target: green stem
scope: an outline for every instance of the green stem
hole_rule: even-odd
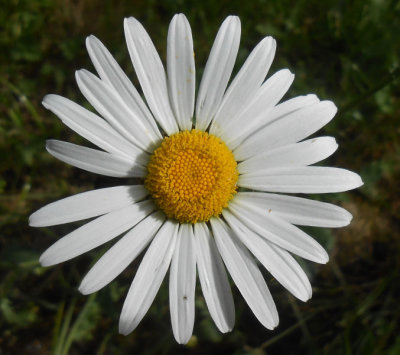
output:
[[[92,294],[88,299],[76,320],[71,328],[69,332],[66,340],[64,344],[64,346],[60,355],[67,355],[70,347],[74,341],[77,337],[77,334],[79,331],[81,324],[84,320],[92,303],[94,302],[96,295],[97,294]]]
[[[65,316],[62,326],[61,330],[56,340],[56,345],[54,351],[54,355],[58,355],[62,354],[62,351],[66,342],[66,337],[71,321],[75,305],[76,299],[74,298]],[[60,328],[58,327],[60,326],[57,327],[57,323],[55,328]],[[63,312],[61,310],[61,316]]]

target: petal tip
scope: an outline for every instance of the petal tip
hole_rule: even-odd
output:
[[[360,187],[364,185],[364,181],[363,181],[361,176],[357,174],[359,178],[359,186],[357,187]]]
[[[38,227],[37,223],[36,212],[35,212],[29,216],[28,221],[28,225],[31,227]]]
[[[46,252],[42,254],[39,259],[39,262],[43,268],[44,267],[52,266],[54,263],[50,262],[52,261],[48,259],[50,258],[46,256]]]
[[[276,315],[273,320],[273,323],[271,324],[269,329],[272,330],[276,328],[277,326],[278,328],[279,322],[279,317]]]
[[[327,264],[329,261],[329,256],[324,249],[325,253],[322,256],[320,260],[320,264]]]
[[[131,330],[129,328],[129,324],[124,320],[120,320],[119,327],[119,333],[125,336],[129,335],[131,332]]]
[[[82,73],[82,69],[79,69],[75,71],[75,78],[78,83],[78,86],[81,79]]]
[[[91,290],[91,288],[86,284],[85,280],[83,280],[80,285],[78,289],[79,292],[84,295],[87,295],[92,293],[96,291]]]
[[[333,112],[331,114],[332,116],[336,115],[338,109],[336,105],[333,101],[327,100],[323,101],[323,104],[324,102],[327,107],[328,105],[329,110]]]
[[[91,50],[93,45],[97,44],[100,41],[95,36],[91,34],[92,35],[87,36],[85,42],[86,46],[89,52]]]
[[[48,94],[44,96],[42,101],[42,105],[47,109],[49,104],[49,100],[50,102],[54,96],[57,96],[53,94]]]
[[[124,20],[124,26],[135,26],[140,23],[135,17],[129,16],[131,17],[126,17]]]
[[[181,335],[182,336],[177,335],[179,336],[175,336],[175,339],[178,344],[183,345],[187,344],[189,341],[191,337],[190,335],[190,337],[186,337]]]

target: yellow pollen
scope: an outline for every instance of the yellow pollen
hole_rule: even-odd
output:
[[[213,216],[218,216],[222,211],[236,192],[236,183],[238,178],[237,165],[232,152],[228,148],[218,137],[196,129],[191,131],[184,131],[165,138],[157,149],[153,153],[147,166],[148,174],[145,180],[145,186],[160,209],[169,217],[177,220],[182,223],[193,223],[207,221]]]

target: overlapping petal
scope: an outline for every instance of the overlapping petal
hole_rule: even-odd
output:
[[[210,52],[209,57],[204,70],[197,97],[195,113],[196,113],[196,128],[202,130],[206,130],[212,120],[220,105],[230,77],[234,66],[239,46],[241,30],[239,17],[234,16],[230,16],[222,23]]]
[[[58,159],[68,164],[90,172],[102,175],[114,177],[144,177],[146,174],[146,168],[142,165],[136,164],[134,159],[129,160],[128,158],[89,148],[66,142],[55,140],[48,140],[46,143],[46,148],[49,153]],[[138,156],[137,161],[144,162],[148,159],[148,155],[143,154],[142,156]]]
[[[251,135],[235,149],[233,150],[236,160],[241,161],[247,159],[263,151],[285,145],[298,142],[306,138],[320,129],[328,123],[334,116],[337,110],[336,106],[331,101],[322,101],[295,111],[265,126]]]
[[[248,251],[229,227],[223,221],[218,218],[212,218],[210,221],[217,246],[227,268],[232,278],[242,295],[257,318],[266,328],[271,329],[275,328],[279,324],[279,319],[275,304],[270,293],[263,277],[256,263]]]
[[[243,224],[267,240],[303,258],[319,263],[326,263],[329,258],[323,247],[311,237],[300,229],[276,216],[274,216],[256,208],[249,208],[238,201],[235,201],[230,204],[229,209],[230,213],[224,210],[223,214],[226,219],[232,223]]]
[[[79,289],[82,294],[90,294],[99,290],[109,283],[123,271],[145,248],[157,232],[165,220],[165,216],[160,212],[155,212],[145,218],[134,227],[103,255],[91,269],[82,281]]]
[[[103,244],[125,232],[134,226],[154,210],[154,205],[149,201],[143,201],[109,213],[94,220],[82,226],[60,239],[44,252],[40,257],[40,261],[43,266],[48,266],[60,263],[82,254]]]
[[[134,145],[127,140],[120,134],[108,123],[98,116],[79,105],[66,98],[56,95],[46,95],[42,103],[48,109],[57,115],[62,121],[66,125],[80,135],[107,152],[123,156],[130,159],[143,154],[143,150]]]
[[[144,151],[152,152],[157,138],[152,135],[150,130],[147,128],[144,120],[134,114],[119,96],[114,89],[101,80],[93,74],[83,69],[76,72],[76,79],[79,87],[82,93],[95,109],[123,136],[131,142],[136,145]]]
[[[124,26],[126,40],[131,59],[147,102],[155,118],[166,133],[170,135],[178,131],[178,126],[170,105],[165,71],[163,65],[154,45],[146,31],[140,23],[133,17],[125,19]]]
[[[107,49],[95,36],[89,36],[86,40],[86,46],[92,62],[101,79],[114,88],[116,93],[132,112],[132,115],[139,118],[146,127],[146,133],[155,145],[162,137],[153,117],[134,86],[127,76]]]
[[[275,214],[293,224],[298,225],[321,227],[328,227],[333,228],[346,226],[351,222],[352,216],[349,212],[342,208],[329,203],[322,202],[299,197],[276,194],[260,192],[239,192],[234,200],[250,207],[255,206],[263,210],[264,213],[275,215]]]
[[[226,272],[220,255],[211,232],[205,223],[196,223],[194,227],[196,257],[199,277],[203,293],[210,314],[219,330],[224,333],[233,329],[235,317],[235,312],[232,294]]]
[[[327,158],[335,152],[338,147],[335,139],[331,137],[318,137],[301,142],[287,145],[274,149],[262,152],[238,164],[238,172],[241,174],[248,174],[255,173],[260,174],[270,169],[285,167],[302,167],[314,164]]]
[[[271,274],[286,288],[295,296],[301,300],[306,301],[311,297],[312,291],[310,283],[305,273],[290,254],[278,246],[271,243],[258,235],[243,224],[239,223],[233,216],[229,216],[228,223],[242,242]],[[230,215],[230,211],[224,211],[225,216]]]
[[[178,223],[167,220],[160,229],[144,256],[126,297],[120,317],[119,328],[120,333],[127,335],[135,329],[142,319],[151,305],[157,293],[166,273],[171,261],[172,256],[174,251],[177,238],[178,228]]]
[[[317,96],[313,94],[303,96],[299,96],[283,102],[274,107],[270,110],[264,111],[265,115],[260,115],[253,118],[251,125],[246,126],[241,135],[236,138],[231,139],[227,142],[232,150],[236,149],[238,146],[244,142],[251,136],[267,125],[281,119],[283,119],[287,116],[294,114],[294,113],[319,102],[319,100]]]
[[[210,133],[219,136],[225,131],[225,127],[232,120],[234,120],[237,113],[247,106],[261,85],[265,78],[275,55],[276,43],[272,37],[266,37],[253,50],[228,88],[225,94],[217,112],[210,126]]]

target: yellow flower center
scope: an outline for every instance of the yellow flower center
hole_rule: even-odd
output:
[[[145,180],[145,185],[155,202],[169,218],[173,218],[182,223],[194,223],[208,220],[213,216],[218,216],[222,211],[236,192],[236,183],[238,178],[237,165],[232,153],[225,144],[216,136],[194,129],[194,130],[180,132],[164,139],[161,144],[153,153],[147,166],[148,174]]]

